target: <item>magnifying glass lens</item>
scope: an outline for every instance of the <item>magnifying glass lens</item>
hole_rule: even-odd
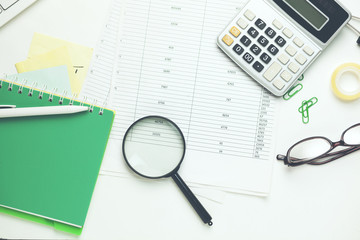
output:
[[[185,150],[185,144],[183,136],[179,129],[169,120],[156,116],[152,116],[141,119],[133,124],[128,130],[123,141],[123,153],[128,164],[134,171],[143,176],[153,178],[159,178],[167,175],[176,169],[180,164],[184,156]]]

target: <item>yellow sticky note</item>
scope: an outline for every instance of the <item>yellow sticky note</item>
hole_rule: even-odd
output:
[[[70,58],[73,65],[71,69],[74,73],[74,79],[73,79],[76,83],[71,84],[76,86],[80,89],[74,89],[75,93],[79,93],[85,79],[90,63],[93,52],[93,49],[88,47],[77,44],[45,35],[39,33],[35,33],[33,37],[28,55],[29,59],[33,58],[39,55],[41,55],[53,50],[64,46],[67,47]]]
[[[63,46],[47,53],[36,56],[16,64],[15,65],[17,69],[18,73],[33,71],[41,69],[64,65],[67,66],[70,82],[72,93],[80,93],[81,85],[75,79],[75,74],[72,70],[73,68],[73,64],[70,57],[67,47]]]

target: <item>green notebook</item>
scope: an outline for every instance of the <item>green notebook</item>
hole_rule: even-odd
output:
[[[9,118],[0,119],[0,211],[20,217],[52,226],[60,230],[80,235],[84,224],[110,132],[114,117],[113,111],[83,104],[92,107],[94,111],[62,115]],[[17,107],[48,106],[57,106],[62,99],[64,105],[68,105],[72,100],[37,90],[30,89],[4,80],[0,80],[0,105],[16,105]],[[80,105],[80,102],[74,101],[73,105]]]

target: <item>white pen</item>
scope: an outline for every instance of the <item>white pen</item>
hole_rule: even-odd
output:
[[[34,116],[47,115],[71,114],[87,111],[89,110],[89,107],[83,106],[77,106],[67,105],[65,106],[50,106],[36,107],[14,108],[16,107],[2,108],[0,110],[0,118],[22,117]]]

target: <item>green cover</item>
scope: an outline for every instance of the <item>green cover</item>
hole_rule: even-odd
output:
[[[84,224],[91,199],[114,118],[114,112],[110,110],[104,110],[103,115],[99,115],[100,108],[94,107],[93,112],[86,112],[62,115],[9,118],[0,119],[0,207],[0,211],[12,215],[55,227],[57,229],[79,235]],[[32,96],[28,96],[30,89],[24,87],[22,93],[17,93],[21,86],[14,84],[11,91],[8,90],[11,83],[0,80],[0,105],[14,105],[18,107],[55,106],[59,104],[60,96],[54,96],[52,102],[48,101],[50,94],[43,92],[43,98],[39,99],[40,91],[34,90]],[[63,105],[69,105],[70,99],[64,98]],[[76,100],[73,105],[81,105]]]

